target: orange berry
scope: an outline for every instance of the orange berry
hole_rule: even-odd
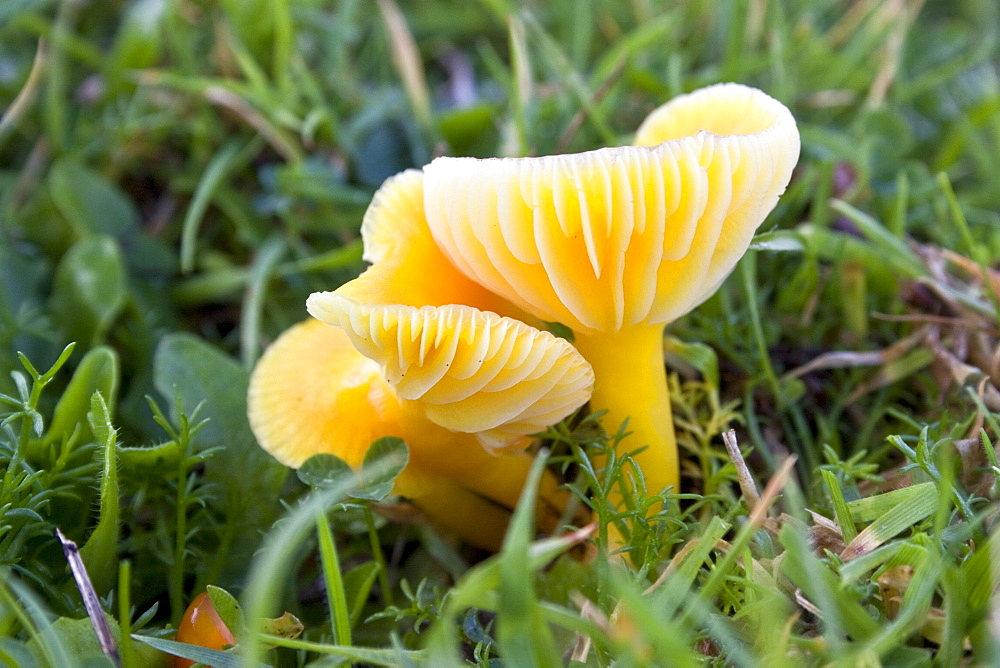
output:
[[[207,593],[201,593],[193,599],[185,612],[177,632],[176,641],[212,649],[222,650],[225,646],[236,644],[235,638],[218,614]],[[194,665],[193,661],[179,657],[174,657],[173,664],[175,668],[188,668]]]

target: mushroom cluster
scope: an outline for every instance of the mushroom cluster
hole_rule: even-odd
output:
[[[499,539],[488,535],[505,521],[486,519],[513,506],[530,462],[522,452],[533,434],[562,419],[589,399],[592,409],[605,411],[604,424],[612,434],[628,419],[623,448],[634,451],[648,490],[655,493],[679,483],[678,464],[662,350],[663,327],[707,299],[728,275],[787,185],[799,154],[799,134],[788,108],[760,91],[737,84],[719,84],[681,96],[656,109],[639,128],[635,145],[568,155],[508,159],[438,158],[421,171],[411,170],[391,178],[377,193],[361,227],[369,269],[334,292],[312,294],[308,313],[333,328],[311,321],[288,332],[267,351],[251,378],[250,419],[261,446],[292,467],[316,452],[331,452],[356,465],[374,437],[400,435],[410,445],[411,463],[397,482],[397,493],[411,499],[432,520],[481,545],[494,546]],[[557,512],[563,502],[551,477],[542,487],[543,506]],[[573,344],[545,331],[555,321],[572,330]]]
[[[422,173],[409,170],[387,181],[373,199],[362,226],[366,260],[374,264],[363,274],[334,292],[313,293],[306,304],[313,319],[290,328],[267,349],[252,374],[248,397],[249,421],[260,444],[280,462],[296,468],[312,455],[331,452],[356,469],[372,441],[384,436],[400,436],[409,446],[409,462],[395,482],[395,493],[410,500],[432,523],[477,546],[497,550],[533,460],[524,450],[532,435],[564,418],[589,399],[594,382],[591,366],[567,341],[503,313],[520,311],[462,276],[437,252],[422,214]],[[553,532],[570,498],[549,472],[540,484],[537,520],[542,531]]]

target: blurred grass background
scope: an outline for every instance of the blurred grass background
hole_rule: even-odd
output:
[[[933,645],[914,620],[883,633],[852,614],[889,623],[894,613],[876,575],[837,586],[775,624],[794,649],[821,662],[899,656],[918,661],[964,657],[971,636],[980,657],[998,656],[986,629],[991,582],[963,581],[996,509],[995,456],[1000,312],[1000,237],[1000,7],[990,0],[762,0],[482,2],[321,0],[4,0],[0,12],[0,393],[8,397],[3,440],[8,477],[21,456],[38,474],[20,489],[5,481],[0,561],[37,589],[56,614],[80,614],[50,532],[57,517],[71,537],[84,542],[97,522],[100,441],[87,418],[89,394],[67,385],[74,369],[98,367],[80,387],[103,389],[118,438],[123,528],[112,553],[132,559],[136,581],[165,583],[132,595],[142,610],[160,600],[159,621],[178,618],[185,599],[209,583],[239,588],[262,533],[303,490],[258,449],[244,419],[246,374],[268,341],[305,316],[303,300],[313,290],[332,289],[362,270],[359,223],[373,192],[386,177],[440,155],[545,155],[627,143],[645,114],[674,95],[722,80],[760,87],[792,108],[803,137],[802,157],[791,186],[744,261],[716,297],[667,330],[682,443],[688,448],[684,491],[704,496],[652,544],[640,581],[654,579],[677,546],[715,535],[712,514],[738,524],[747,518],[718,432],[733,424],[762,487],[788,454],[798,455],[799,504],[833,517],[838,495],[818,471],[830,471],[847,504],[891,488],[931,481],[936,515],[908,523],[898,543],[938,555],[920,562],[929,584],[912,596],[916,619],[932,607],[953,615],[962,595],[982,602],[975,612],[945,621],[944,644]],[[711,566],[707,552],[687,583],[724,592],[696,599],[719,610],[683,613],[677,638],[698,660],[751,662],[769,655],[753,622],[746,575]],[[388,526],[378,535],[395,560],[392,580],[449,584],[468,559],[426,531]],[[642,665],[668,639],[653,620],[673,615],[631,593],[622,583],[641,641],[604,631],[603,649],[588,659],[607,666],[611,652]],[[808,551],[773,527],[755,538],[753,558],[799,558],[802,572],[842,573],[839,557]],[[32,402],[11,372],[22,369],[17,352],[46,370],[70,341],[78,343],[62,372]],[[368,535],[346,520],[340,524],[348,563],[371,559]],[[430,583],[401,618],[415,647],[420,615],[436,618]],[[373,644],[389,647],[385,616],[360,628]],[[285,606],[303,605],[309,594],[289,585]],[[464,644],[474,646],[479,622],[466,621]],[[38,414],[46,428],[32,435],[22,429]],[[774,577],[787,604],[796,590]],[[191,437],[185,423],[211,419]]]

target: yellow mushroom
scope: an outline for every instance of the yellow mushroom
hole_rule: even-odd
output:
[[[357,301],[375,304],[401,304],[411,306],[461,304],[521,319],[526,315],[511,303],[468,278],[451,264],[435,243],[424,215],[423,174],[420,170],[407,170],[390,178],[379,188],[365,214],[361,228],[364,245],[363,259],[372,264],[362,275],[339,288],[337,293]]]
[[[679,484],[678,462],[662,354],[662,327],[692,309],[715,291],[747,248],[752,236],[787,185],[800,150],[795,121],[785,106],[756,89],[725,83],[676,98],[651,114],[639,131],[636,146],[602,149],[582,154],[514,159],[439,158],[424,168],[424,214],[437,247],[466,277],[544,321],[559,321],[574,331],[576,347],[594,367],[595,379],[591,408],[607,411],[606,424],[613,432],[628,417],[627,450],[648,446],[636,458],[651,493]]]
[[[498,549],[512,508],[516,503],[532,460],[523,452],[493,456],[482,447],[509,448],[525,445],[526,437],[565,417],[588,399],[593,380],[589,365],[564,341],[515,321],[468,307],[414,307],[360,304],[334,293],[317,293],[308,300],[311,313],[337,327],[313,319],[289,329],[264,353],[251,378],[247,407],[252,428],[262,446],[284,464],[297,467],[314,453],[332,453],[357,468],[371,442],[382,435],[403,437],[410,449],[410,461],[396,481],[395,492],[409,499],[435,524],[482,548]],[[543,531],[552,531],[569,498],[552,475],[543,478],[538,519]]]
[[[358,303],[335,292],[311,294],[306,307],[313,317],[342,328],[360,353],[379,364],[383,374],[401,400],[406,400],[436,425],[455,432],[474,434],[480,444],[490,450],[523,448],[533,435],[562,419],[589,399],[594,377],[590,366],[567,341],[510,318],[461,305],[413,307],[404,305],[385,305]]]

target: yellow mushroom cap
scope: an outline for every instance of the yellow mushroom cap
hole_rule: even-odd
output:
[[[703,89],[673,101],[653,113],[641,131],[640,142],[656,145],[608,148],[580,154],[511,159],[438,158],[424,169],[424,207],[431,233],[449,260],[467,276],[543,320],[558,321],[581,333],[609,332],[644,324],[666,323],[689,311],[713,292],[744,253],[754,233],[787,185],[799,152],[799,138],[793,117],[783,105],[758,90],[728,83]]]
[[[413,307],[404,305],[361,303],[333,292],[311,294],[306,307],[314,317],[342,328],[360,353],[376,362],[400,399],[419,403],[428,420],[451,431],[475,434],[478,441],[489,449],[523,446],[527,437],[560,420],[589,399],[593,384],[593,369],[567,341],[513,319],[463,305]]]
[[[424,236],[422,174],[421,170],[409,169],[395,175],[386,180],[376,192],[362,220],[361,233],[364,245],[363,260],[373,264],[394,259],[412,251],[414,244],[422,245],[428,241],[434,242]]]
[[[361,231],[364,244],[364,260],[372,264],[362,275],[341,287],[339,293],[361,302],[416,306],[453,304],[465,304],[511,316],[520,314],[513,305],[466,277],[449,262],[435,243],[424,215],[423,194],[423,173],[418,170],[407,170],[388,179],[375,194],[362,222]]]
[[[795,122],[790,112],[784,105],[757,89],[737,83],[721,83],[702,88],[688,94],[677,96],[651,112],[639,127],[634,144],[644,146],[650,146],[667,141],[695,135],[703,131],[720,136],[751,135],[762,133],[785,133],[794,128]]]
[[[334,454],[355,468],[359,467],[372,441],[382,436],[400,435],[398,400],[382,376],[378,365],[356,351],[350,339],[343,331],[316,320],[309,320],[296,325],[284,333],[266,350],[253,371],[248,392],[248,415],[252,430],[261,446],[283,464],[297,468],[312,455],[323,453]]]
[[[410,448],[410,462],[395,480],[394,492],[409,499],[437,526],[455,533],[472,544],[492,550],[499,549],[511,511],[517,501],[533,458],[524,452],[513,452],[497,458],[487,453],[472,434],[452,432],[428,420],[422,413],[423,404],[398,401],[392,386],[383,378],[379,365],[358,352],[344,330],[312,318],[289,329],[267,349],[252,373],[248,395],[248,417],[260,445],[280,462],[296,468],[314,454],[336,454],[355,469],[359,468],[372,441],[383,436],[400,436]],[[553,530],[569,498],[551,474],[546,473],[541,484],[537,519],[546,532]]]

